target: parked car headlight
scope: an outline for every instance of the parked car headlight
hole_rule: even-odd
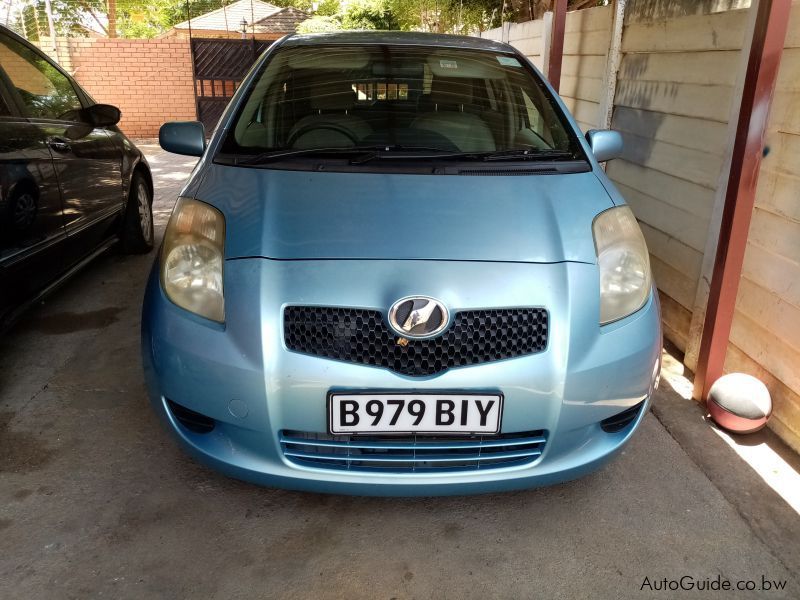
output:
[[[600,274],[600,324],[606,324],[620,319],[640,309],[648,299],[651,287],[651,276],[648,251],[642,232],[630,208],[626,206],[620,206],[605,211],[596,217],[593,224],[593,232]]]
[[[224,322],[223,274],[225,223],[222,213],[208,204],[188,198],[179,198],[166,229],[161,256],[161,278],[163,289],[170,300],[177,305],[200,316],[219,322]]]

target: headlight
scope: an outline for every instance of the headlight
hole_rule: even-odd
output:
[[[202,202],[186,198],[179,198],[166,229],[161,256],[161,281],[164,290],[169,299],[177,305],[200,316],[219,322],[224,322],[223,269],[225,226],[224,217],[218,210]]]
[[[651,277],[648,250],[643,236],[634,215],[627,206],[620,206],[605,211],[596,217],[593,224],[593,232],[600,273],[600,324],[606,324],[620,319],[640,309],[648,299],[651,286]]]

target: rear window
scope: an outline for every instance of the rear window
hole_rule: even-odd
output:
[[[253,82],[223,144],[222,152],[244,154],[322,148],[424,148],[443,152],[484,153],[518,150],[560,151],[582,158],[579,143],[556,103],[536,73],[514,55],[486,51],[436,47],[377,45],[319,45],[282,48],[263,66]]]

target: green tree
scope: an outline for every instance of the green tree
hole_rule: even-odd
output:
[[[343,29],[360,29],[393,30],[399,29],[400,24],[395,17],[390,4],[389,0],[357,0],[347,4],[342,15],[341,21]]]
[[[448,33],[460,33],[465,34],[499,26],[503,19],[501,15],[504,3],[500,0],[390,0],[391,9],[401,29]],[[507,21],[513,14],[513,9],[507,1],[505,16]]]
[[[554,0],[286,0],[268,0],[281,7],[293,6],[314,15],[298,29],[302,32],[321,31],[334,31],[340,29],[396,29],[468,34],[499,26],[503,21],[517,21],[541,17],[545,10],[552,10]],[[88,27],[111,37],[153,37],[166,31],[176,23],[186,20],[189,14],[195,17],[229,4],[235,0],[51,0],[57,34],[63,36],[77,36],[86,35]],[[17,28],[36,41],[40,35],[47,35],[48,28],[44,7],[44,0],[30,0],[17,16]],[[569,0],[570,9],[606,4],[609,0]]]
[[[153,37],[166,31],[175,24],[187,20],[189,13],[192,18],[231,4],[234,0],[169,0],[51,0],[57,35],[73,37],[86,35],[89,28],[111,37]],[[44,0],[31,0],[18,14],[16,29],[25,33],[30,39],[37,40],[40,35],[47,35],[48,28]],[[272,0],[273,5],[292,6],[311,13],[312,0]],[[340,6],[339,0],[321,0],[316,15],[337,14]]]
[[[236,0],[187,0],[169,0],[117,0],[119,13],[120,33],[123,37],[152,37],[166,31],[175,24],[187,20],[189,14],[195,17],[230,4]],[[265,0],[272,4],[282,7],[294,7],[312,14],[314,0]],[[340,10],[340,0],[320,0],[315,15],[334,15]],[[95,0],[101,3],[105,0]],[[232,26],[238,28],[238,23]]]
[[[88,12],[81,2],[75,2],[68,0],[52,0],[51,4],[53,11],[55,28],[57,36],[75,36],[86,35],[87,27],[83,24],[87,21]],[[17,17],[17,24],[16,29],[26,34],[29,39],[36,41],[42,36],[49,36],[49,30],[44,0],[32,0],[22,8]],[[106,32],[106,26],[102,23],[92,23],[92,26]]]
[[[340,0],[265,0],[277,6],[284,7],[293,7],[306,12],[315,16],[334,16],[340,12],[341,4]],[[318,5],[316,11],[314,11],[314,4]]]
[[[313,17],[300,24],[297,32],[306,33],[330,32],[341,30],[395,30],[401,28],[401,23],[396,19],[390,0],[358,0],[345,3],[337,2],[336,12],[331,12],[334,3],[329,1],[327,6],[321,5]],[[323,14],[323,8],[327,14]]]
[[[323,16],[314,16],[306,20],[298,25],[297,32],[302,34],[313,33],[328,33],[342,30],[342,21],[335,16]]]

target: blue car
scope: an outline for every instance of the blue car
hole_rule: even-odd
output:
[[[372,495],[468,494],[527,488],[576,478],[599,468],[625,445],[647,413],[659,375],[661,342],[660,313],[645,242],[634,216],[599,165],[622,152],[621,136],[611,131],[581,132],[557,95],[527,59],[510,46],[478,38],[394,32],[286,36],[264,53],[239,88],[207,145],[202,125],[192,122],[164,124],[159,141],[165,150],[203,157],[176,203],[148,283],[143,311],[142,353],[151,404],[184,447],[199,460],[233,477],[269,486],[320,492]]]

